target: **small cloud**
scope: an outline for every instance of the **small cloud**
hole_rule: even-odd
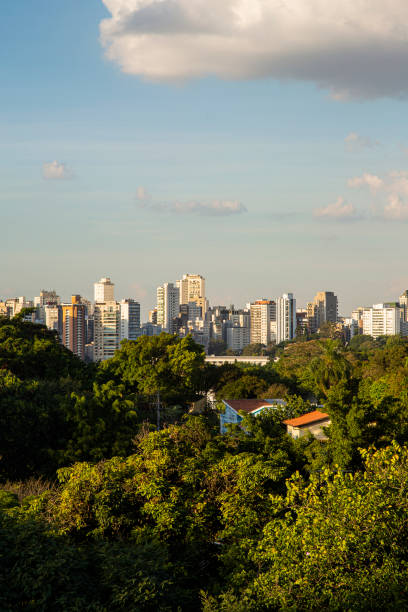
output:
[[[392,220],[408,220],[408,203],[404,202],[400,196],[396,193],[392,193],[388,198],[388,203],[384,209],[384,218]]]
[[[344,140],[346,147],[347,151],[356,151],[368,148],[371,149],[380,146],[380,142],[372,139],[368,137],[364,137],[356,132],[350,132]]]
[[[325,207],[316,209],[314,211],[314,216],[322,218],[347,219],[356,218],[355,213],[355,209],[353,205],[345,202],[344,198],[339,197],[336,202],[332,203]]]
[[[210,203],[205,203],[193,201],[191,202],[177,202],[169,206],[172,213],[173,212],[183,214],[197,214],[201,215],[224,216],[240,214],[247,212],[247,208],[241,203],[237,201],[214,201]]]
[[[73,175],[71,169],[63,163],[59,162],[55,160],[56,161],[51,162],[47,162],[43,164],[43,175],[44,179],[49,180],[62,180],[71,179]]]
[[[389,220],[408,220],[408,171],[402,170],[392,170],[382,178],[376,175],[366,173],[359,177],[355,177],[348,180],[348,186],[354,188],[363,187],[367,187],[373,196],[377,196],[377,202],[382,208],[382,213],[376,213],[377,207],[373,202],[371,205],[373,217],[379,216]]]
[[[384,181],[380,178],[378,176],[367,173],[364,173],[362,176],[353,178],[348,180],[348,186],[354,188],[366,186],[369,188],[372,193],[375,193],[384,187]]]
[[[246,213],[247,209],[241,202],[234,200],[215,200],[211,202],[190,201],[160,202],[155,202],[143,187],[139,187],[137,191],[137,198],[140,207],[150,210],[154,213],[188,215],[192,214],[204,216],[228,216]]]

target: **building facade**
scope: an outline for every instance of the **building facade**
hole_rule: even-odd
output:
[[[325,322],[337,323],[338,318],[338,301],[337,297],[333,292],[327,291],[318,292],[314,298],[313,303],[316,307],[316,322],[318,330]]]
[[[169,333],[173,333],[173,329],[172,322],[174,318],[178,316],[180,307],[180,289],[172,283],[164,283],[163,285],[157,288],[157,325],[161,326],[163,330]]]
[[[377,304],[370,308],[365,308],[363,312],[363,333],[376,338],[380,336],[397,335],[401,333],[401,311],[399,307],[395,306],[390,306],[386,304]]]
[[[120,304],[114,301],[107,301],[109,302],[95,304],[94,317],[94,361],[103,361],[111,358],[119,347],[120,343]]]
[[[277,336],[276,340],[277,344],[294,339],[296,332],[296,300],[292,293],[283,294],[283,296],[277,299],[276,310],[277,332]]]
[[[135,341],[141,336],[140,317],[140,304],[136,301],[132,299],[125,299],[120,302],[120,341],[125,340],[131,340]]]
[[[274,336],[274,324],[276,321],[276,304],[273,300],[262,299],[250,304],[250,343],[267,345],[271,342],[276,341],[276,336]]]
[[[195,302],[202,310],[203,318],[207,310],[207,305],[205,293],[205,279],[201,275],[195,274],[185,274],[177,284],[180,290],[180,304],[187,304],[190,302]]]
[[[63,345],[75,354],[82,359],[85,359],[86,329],[85,321],[86,313],[86,306],[81,303],[81,296],[77,295],[73,295],[71,299],[71,304],[63,304],[61,307],[61,337]]]
[[[114,285],[109,277],[100,278],[100,282],[94,283],[94,299],[95,303],[99,303],[112,302],[114,301]]]
[[[401,314],[405,322],[408,322],[408,290],[405,290],[401,295],[399,299],[399,303],[401,310]]]

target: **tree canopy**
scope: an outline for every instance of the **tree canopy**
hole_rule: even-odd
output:
[[[408,342],[398,337],[356,340],[346,345],[336,338],[297,341],[280,348],[279,360],[263,366],[236,364],[206,365],[202,348],[187,338],[167,334],[125,343],[110,361],[86,365],[61,346],[55,334],[20,317],[0,320],[0,610],[164,611],[255,612],[274,610],[387,610],[408,608],[407,563],[408,509]],[[218,399],[285,398],[286,404],[229,426],[227,435],[220,435],[217,408],[207,398],[208,391]],[[331,417],[324,441],[307,434],[295,441],[287,433],[283,421],[317,408]],[[156,430],[156,400],[160,399],[161,429]]]

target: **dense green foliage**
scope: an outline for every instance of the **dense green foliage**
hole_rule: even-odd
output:
[[[165,335],[124,343],[113,359],[102,364],[85,365],[60,345],[53,333],[18,318],[0,321],[0,610],[190,611],[258,612],[278,610],[382,610],[408,609],[408,343],[400,338],[374,340],[363,336],[346,347],[335,339],[300,341],[281,348],[279,361],[260,367],[240,365],[208,366],[201,350],[191,339]],[[202,400],[210,388],[218,398],[286,397],[287,407],[244,418],[244,427],[231,426],[228,435],[220,436],[217,415]],[[287,435],[282,420],[314,409],[310,402],[322,403],[332,419],[325,442],[307,436],[295,441]],[[155,431],[157,400],[160,404],[162,429]]]

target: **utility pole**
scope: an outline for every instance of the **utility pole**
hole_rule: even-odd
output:
[[[161,430],[160,429],[160,393],[161,392],[157,391],[156,401],[157,417],[157,431]]]

